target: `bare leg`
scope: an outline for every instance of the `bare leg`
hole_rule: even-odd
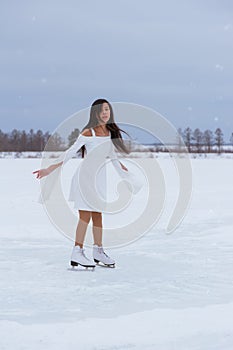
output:
[[[102,246],[102,213],[98,212],[92,212],[93,230],[94,244],[100,246]]]
[[[83,248],[83,244],[87,228],[89,222],[91,217],[91,211],[79,210],[79,221],[77,226],[76,233],[75,246],[79,245],[82,249]]]

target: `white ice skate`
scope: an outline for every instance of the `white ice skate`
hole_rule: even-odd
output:
[[[71,257],[71,259],[70,263],[72,267],[80,265],[87,268],[90,267],[94,269],[96,265],[93,261],[87,258],[84,252],[85,250],[79,246],[77,245],[78,246],[74,246],[73,249]]]
[[[93,248],[93,255],[94,261],[98,264],[100,263],[104,265],[104,266],[111,267],[115,267],[115,261],[111,258],[104,252],[103,247],[96,245],[94,245]]]

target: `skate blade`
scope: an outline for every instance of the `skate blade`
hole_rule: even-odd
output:
[[[94,260],[98,266],[108,268],[115,268],[115,263],[113,264],[106,264],[102,263],[99,261],[95,259]]]
[[[95,266],[91,265],[83,265],[79,263],[72,261],[70,262],[71,268],[71,270],[76,270],[76,267],[80,266],[86,269],[86,270],[90,268],[90,269],[94,270],[95,268]]]

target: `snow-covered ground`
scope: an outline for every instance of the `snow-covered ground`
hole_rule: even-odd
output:
[[[193,190],[192,201],[186,216],[176,231],[169,235],[164,234],[165,228],[174,203],[178,182],[173,166],[168,158],[157,158],[165,174],[167,190],[167,201],[165,210],[159,221],[151,231],[137,241],[122,248],[111,249],[107,252],[116,259],[117,265],[115,269],[96,267],[95,271],[80,270],[76,271],[69,269],[69,260],[72,246],[72,242],[59,233],[52,225],[42,206],[37,203],[39,184],[31,172],[40,166],[40,159],[1,159],[0,185],[1,189],[0,205],[1,215],[0,246],[1,251],[0,268],[1,273],[0,286],[0,350],[7,350],[53,350],[126,349],[181,350],[229,350],[233,348],[233,186],[233,170],[232,159],[224,159],[216,156],[212,159],[192,159],[193,175]],[[69,166],[74,165],[77,160],[71,160]],[[91,251],[87,248],[87,254],[91,256]]]

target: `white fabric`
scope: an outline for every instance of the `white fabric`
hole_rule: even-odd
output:
[[[127,166],[128,171],[122,169],[121,165],[118,159],[114,144],[111,139],[111,135],[107,136],[96,136],[93,128],[92,130],[92,136],[85,136],[80,134],[77,139],[71,147],[60,157],[56,160],[56,164],[63,160],[63,166],[77,153],[84,144],[87,152],[87,157],[97,146],[103,143],[105,144],[105,150],[108,158],[109,156],[115,169],[122,179],[128,179],[132,183],[133,187],[133,193],[135,194],[142,188],[142,184],[130,170]],[[99,211],[95,209],[97,208],[92,208],[85,200],[84,196],[79,186],[80,180],[79,174],[81,163],[80,163],[77,168],[73,177],[71,183],[68,200],[74,202],[74,207],[76,210]],[[104,201],[107,197],[107,188],[106,169],[106,165],[103,165],[96,175],[96,189],[97,193],[101,196]],[[89,168],[85,168],[85,172],[86,171],[84,180],[82,181],[82,185],[88,187],[89,179],[93,179],[93,170],[91,166]],[[131,188],[129,184],[129,188]]]
[[[72,250],[71,259],[72,262],[75,262],[83,266],[89,266],[95,267],[95,265],[96,265],[94,261],[88,258],[87,257],[85,254],[85,249],[81,248],[79,247],[81,246],[74,246]]]
[[[93,258],[99,262],[100,262],[106,265],[111,265],[115,264],[115,262],[112,258],[107,255],[102,246],[93,245]]]
[[[111,159],[117,157],[115,151],[113,150],[112,143],[110,135],[105,137],[96,136],[92,128],[92,136],[84,136],[80,134],[76,141],[70,149],[66,151],[64,160],[64,164],[75,155],[76,152],[84,145],[85,145],[87,153],[87,157],[96,147],[102,143],[105,143],[105,146],[109,148],[108,155]],[[95,208],[92,208],[86,201],[80,189],[79,184],[79,177],[81,164],[80,163],[72,179],[70,189],[68,200],[74,202],[74,208],[78,210],[99,211]],[[103,165],[96,175],[96,189],[98,194],[101,195],[103,200],[106,200],[107,194],[107,189],[106,184],[107,180],[106,175],[106,167]],[[85,187],[89,185],[89,178],[93,179],[93,168],[91,167],[85,170],[89,173],[87,173],[82,183]],[[117,161],[120,167],[121,167],[119,161]]]

